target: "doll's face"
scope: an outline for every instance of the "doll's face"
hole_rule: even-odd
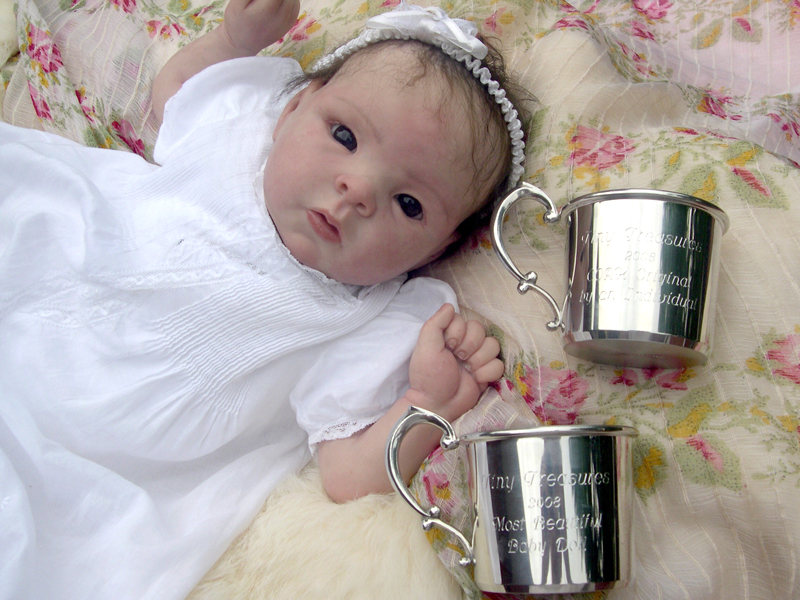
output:
[[[447,101],[448,86],[433,76],[413,80],[403,74],[409,58],[402,49],[378,52],[346,67],[326,84],[315,82],[294,96],[284,110],[273,133],[274,143],[265,169],[264,190],[268,211],[284,244],[299,262],[343,283],[365,285],[386,281],[436,259],[456,237],[455,228],[478,207],[479,199],[486,196],[488,184],[475,186],[476,169],[468,116],[461,103]]]

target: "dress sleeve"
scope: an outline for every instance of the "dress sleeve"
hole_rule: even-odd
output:
[[[408,388],[408,365],[423,323],[446,302],[457,306],[455,293],[445,282],[429,278],[415,278],[404,284],[396,296],[379,316],[348,335],[329,344],[295,387],[290,397],[298,422],[308,434],[312,453],[320,441],[346,438],[377,421]]]
[[[162,165],[173,150],[185,138],[198,128],[207,127],[247,113],[279,109],[283,107],[288,99],[281,96],[289,80],[303,73],[297,61],[287,58],[257,56],[230,60],[212,65],[190,78],[166,103],[163,120],[154,149],[154,160]]]

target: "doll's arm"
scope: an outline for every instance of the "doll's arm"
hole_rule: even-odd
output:
[[[498,356],[500,347],[496,339],[486,336],[483,326],[475,321],[465,321],[450,304],[445,304],[423,326],[411,359],[409,370],[410,388],[376,423],[348,438],[321,442],[318,448],[318,456],[323,485],[327,493],[334,501],[342,502],[373,493],[384,493],[392,490],[384,464],[385,445],[393,427],[411,405],[433,411],[451,422],[473,407],[488,384],[502,376],[504,367]],[[442,431],[432,426],[418,426],[406,433],[399,457],[400,467],[405,480],[409,481],[426,457],[439,443]]]
[[[186,80],[211,65],[234,58],[253,56],[282,37],[295,22],[299,12],[299,0],[230,0],[225,10],[223,24],[185,46],[169,59],[155,79],[151,93],[153,110],[159,121],[163,118],[164,107],[168,99],[176,93]]]

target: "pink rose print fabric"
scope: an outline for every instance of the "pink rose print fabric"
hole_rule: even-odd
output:
[[[511,388],[516,387],[522,394],[525,401],[539,421],[545,424],[566,425],[575,423],[581,408],[587,397],[589,389],[589,383],[575,371],[566,368],[556,369],[549,366],[535,368],[520,362],[514,370],[514,380],[508,380],[505,384]]]
[[[588,166],[600,170],[608,169],[622,162],[626,156],[634,150],[634,144],[623,136],[606,133],[599,130],[579,125],[575,134],[570,141],[571,148],[570,161],[575,166]]]

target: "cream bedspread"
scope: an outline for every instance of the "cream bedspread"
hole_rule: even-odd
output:
[[[636,580],[627,588],[588,596],[597,599],[800,599],[800,155],[800,2],[796,0],[595,0],[575,3],[531,0],[459,1],[441,4],[455,16],[476,20],[482,31],[498,38],[514,69],[539,102],[528,150],[526,179],[545,190],[559,205],[589,191],[647,186],[692,194],[723,207],[732,223],[723,240],[715,341],[709,365],[681,370],[618,369],[579,361],[562,353],[557,336],[545,330],[550,307],[533,295],[520,296],[493,252],[487,232],[477,234],[459,255],[426,270],[454,286],[464,311],[483,320],[501,340],[507,375],[459,425],[463,430],[523,424],[535,417],[548,423],[612,423],[634,425],[641,431],[634,450],[636,496]],[[133,151],[150,158],[156,132],[149,105],[149,85],[161,65],[178,47],[216,24],[224,4],[185,0],[19,0],[16,25],[20,52],[0,70],[4,89],[3,120],[53,131],[87,144]],[[433,529],[426,542],[415,514],[395,498],[368,498],[344,507],[330,504],[321,493],[313,465],[274,494],[258,517],[194,593],[196,598],[401,598],[480,597],[456,562],[459,552],[452,540]],[[305,66],[359,29],[366,18],[397,2],[309,0],[292,32],[268,52],[294,56]],[[532,202],[513,213],[506,236],[512,253],[540,275],[540,284],[559,297],[563,292],[564,228],[542,224],[542,209]],[[468,530],[464,464],[453,454],[434,453],[412,484],[421,501],[440,505],[449,519]],[[0,62],[4,45],[9,31],[0,27]]]

